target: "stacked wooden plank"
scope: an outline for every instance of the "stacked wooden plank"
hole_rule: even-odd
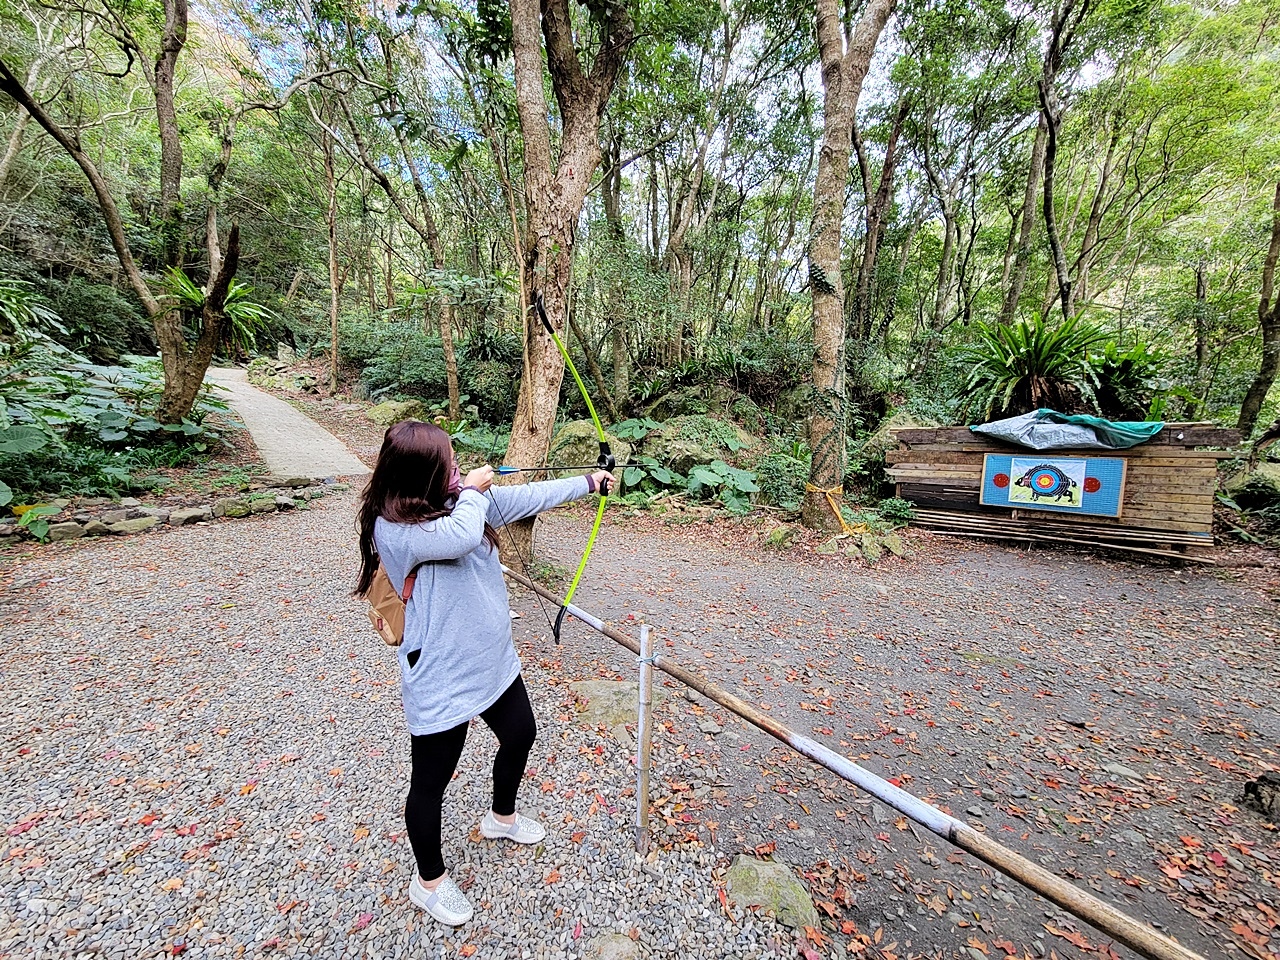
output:
[[[1233,454],[1203,448],[1233,446],[1239,442],[1238,432],[1201,424],[1169,424],[1150,441],[1128,450],[1052,450],[1048,455],[1070,457],[1114,457],[1126,460],[1126,482],[1120,517],[1114,518],[1032,510],[985,507],[979,503],[984,457],[987,453],[1029,455],[1029,451],[958,427],[901,429],[894,432],[900,448],[887,454],[888,475],[897,485],[897,495],[917,505],[917,525],[956,535],[1069,543],[1196,560],[1195,549],[1213,545],[1213,514],[1218,460]]]

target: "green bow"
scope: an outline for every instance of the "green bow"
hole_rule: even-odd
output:
[[[599,470],[612,471],[616,465],[607,436],[583,381],[574,364],[568,351],[549,321],[540,292],[535,298],[535,306],[542,324],[555,343],[582,396],[596,430],[599,444],[599,453],[596,466]],[[558,644],[564,617],[585,569],[602,521],[608,498],[608,480],[601,483],[597,512],[582,557],[559,610],[553,626],[553,636]]]

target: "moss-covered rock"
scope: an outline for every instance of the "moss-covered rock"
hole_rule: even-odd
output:
[[[644,438],[642,452],[678,472],[686,474],[696,466],[706,465],[716,460],[731,461],[740,451],[748,450],[758,444],[758,439],[738,425],[727,420],[703,415],[686,415],[672,418]]]
[[[727,884],[729,896],[743,909],[758,906],[773,913],[779,922],[794,929],[801,929],[807,925],[816,928],[820,925],[817,911],[804,885],[787,865],[780,861],[764,861],[745,855],[738,855],[728,871]]]
[[[1232,476],[1224,485],[1225,492],[1244,508],[1259,509],[1280,503],[1280,462],[1258,462],[1251,468],[1247,468]]]
[[[371,408],[364,413],[367,418],[376,424],[386,427],[404,420],[415,419],[425,419],[426,411],[424,406],[420,401],[414,400],[407,401],[386,401]]]
[[[554,466],[572,466],[596,463],[599,453],[599,439],[592,420],[579,420],[565,423],[553,438],[548,457],[548,464]],[[631,444],[606,432],[606,436],[617,464],[627,463],[633,453]],[[572,476],[575,471],[556,472],[555,476]],[[593,467],[581,469],[575,472],[583,475],[592,471]]]

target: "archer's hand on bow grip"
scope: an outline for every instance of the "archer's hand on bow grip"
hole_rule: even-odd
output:
[[[616,478],[608,470],[599,470],[589,475],[593,482],[594,490],[601,496],[608,496],[610,491],[610,485],[616,482]]]

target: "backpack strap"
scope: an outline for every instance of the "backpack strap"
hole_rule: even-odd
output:
[[[417,575],[422,566],[426,565],[430,561],[424,561],[412,569],[405,579],[401,595],[402,602],[407,605],[413,593]]]

